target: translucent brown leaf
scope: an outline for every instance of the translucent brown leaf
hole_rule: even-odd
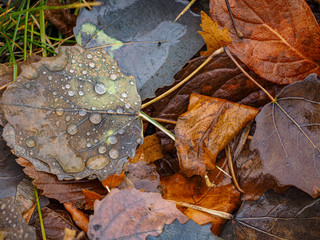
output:
[[[314,197],[320,196],[320,126],[320,97],[319,92],[320,86],[320,82],[315,74],[312,74],[304,80],[290,85],[284,88],[277,97],[277,104],[273,103],[267,104],[256,117],[257,126],[256,131],[251,142],[251,148],[258,150],[262,163],[262,170],[264,174],[272,174],[280,185],[293,185]]]
[[[165,224],[171,224],[176,218],[182,223],[184,223],[189,219],[177,209],[175,204],[162,199],[160,193],[144,193],[132,188],[123,190],[113,189],[111,191],[102,201],[95,201],[95,213],[90,218],[89,230],[88,235],[90,239],[98,239],[102,240],[122,238],[139,239],[145,239],[148,235],[157,236],[162,232]]]
[[[175,129],[176,137],[176,145],[181,171],[186,174],[186,176],[198,175],[205,176],[208,170],[213,170],[215,167],[215,163],[217,155],[248,122],[252,121],[258,112],[258,109],[227,101],[223,99],[213,98],[197,94],[191,94],[189,102],[188,111],[180,116]]]
[[[303,79],[311,73],[320,73],[320,28],[310,9],[304,0],[280,0],[274,1],[262,0],[258,1],[254,0],[230,0],[230,6],[238,28],[245,36],[241,39],[237,36],[229,14],[225,0],[210,0],[210,16],[214,20],[222,27],[229,29],[232,44],[228,46],[233,54],[234,54],[251,69],[265,79],[282,84],[289,84]]]
[[[128,157],[134,157],[137,144],[142,143],[141,121],[137,114],[140,108],[140,98],[137,92],[134,77],[122,74],[115,61],[103,50],[89,51],[77,46],[61,48],[57,57],[43,58],[38,62],[25,66],[23,71],[16,81],[7,88],[3,95],[1,102],[3,111],[8,122],[4,130],[4,137],[10,147],[15,151],[16,155],[23,157],[31,161],[37,170],[56,174],[60,180],[65,179],[92,177],[98,176],[102,179],[113,173],[120,173]]]

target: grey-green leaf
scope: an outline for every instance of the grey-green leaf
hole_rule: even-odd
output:
[[[173,21],[185,7],[188,2],[184,1],[166,0],[111,0],[113,1],[102,0],[103,6],[95,7],[90,11],[83,9],[80,14],[77,20],[77,24],[74,30],[78,44],[87,49],[101,47],[103,47],[117,62],[122,71],[128,74],[132,74],[137,80],[137,86],[139,94],[143,100],[149,97],[153,97],[156,89],[173,83],[175,73],[182,68],[187,61],[204,45],[204,43],[197,31],[201,30],[199,25],[200,23],[200,17],[188,11],[175,22]]]

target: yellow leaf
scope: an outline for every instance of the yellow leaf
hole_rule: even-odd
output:
[[[229,29],[225,28],[221,31],[217,23],[210,18],[205,12],[201,11],[201,16],[202,24],[200,24],[201,28],[202,28],[202,32],[198,32],[203,38],[206,43],[207,47],[207,51],[203,51],[199,53],[203,56],[209,56],[216,50],[232,42],[229,36],[228,30]]]

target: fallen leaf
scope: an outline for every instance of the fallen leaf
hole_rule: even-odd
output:
[[[101,181],[102,184],[105,188],[110,190],[111,189],[117,187],[123,182],[125,178],[125,174],[123,170],[120,175],[113,174],[109,176],[105,179]]]
[[[10,151],[2,137],[0,137],[0,190],[1,188],[0,194],[0,198],[5,198],[13,196],[17,195],[16,194],[18,184],[22,181],[25,176],[23,172],[22,167],[17,164],[15,160],[16,156],[13,155]]]
[[[171,239],[180,240],[190,239],[199,240],[219,240],[222,238],[217,237],[214,235],[212,233],[209,225],[201,226],[197,224],[192,220],[189,220],[187,223],[183,224],[179,223],[179,221],[175,220],[174,222],[168,225],[165,225],[164,230],[158,237],[150,236],[148,236],[147,240],[167,240]]]
[[[203,38],[206,43],[207,51],[203,51],[199,53],[203,56],[209,56],[216,50],[222,47],[231,42],[231,40],[228,33],[228,29],[226,28],[222,29],[221,31],[217,23],[213,21],[212,20],[205,12],[201,11],[201,18],[202,24],[200,25],[203,31],[198,33],[203,37]]]
[[[198,175],[202,176],[206,175],[207,171],[215,169],[215,162],[218,154],[248,122],[252,121],[258,112],[258,109],[216,98],[213,98],[197,94],[191,94],[189,102],[188,111],[180,116],[175,129],[176,137],[176,145],[181,171],[189,177],[193,175]]]
[[[129,162],[135,163],[139,161],[145,161],[146,163],[150,163],[155,161],[164,157],[161,146],[159,136],[158,138],[157,134],[153,134],[144,138],[143,144],[139,147],[136,153],[136,156]]]
[[[289,84],[303,79],[311,73],[320,73],[320,28],[310,9],[304,0],[280,0],[271,2],[267,0],[256,1],[254,0],[230,0],[230,5],[237,27],[244,36],[242,39],[237,36],[227,8],[225,0],[210,0],[210,15],[219,25],[228,28],[232,44],[228,46],[233,54],[234,54],[252,70],[265,79],[282,84]]]
[[[146,0],[128,1],[124,0],[112,1],[102,0],[103,5],[98,7],[93,7],[91,11],[84,9],[80,12],[74,31],[78,44],[87,49],[102,47],[116,60],[123,72],[134,75],[137,80],[137,89],[142,99],[154,96],[154,92],[157,88],[172,84],[173,77],[177,71],[181,69],[188,60],[202,47],[204,43],[197,31],[201,30],[199,25],[200,23],[200,17],[188,11],[176,22],[173,21],[188,3],[182,1],[168,0]]]
[[[34,186],[31,181],[33,181],[31,179],[26,176],[22,181],[18,184],[15,198],[15,204],[17,207],[20,213],[23,214],[24,217],[26,215],[24,214],[36,204],[36,199],[34,191]]]
[[[54,240],[60,240],[64,238],[65,232],[65,228],[67,228],[78,231],[77,227],[73,224],[72,219],[68,212],[64,210],[57,209],[53,210],[53,209],[47,207],[43,207],[41,210],[42,217],[44,228],[45,226],[45,232],[47,239]],[[35,222],[34,226],[36,227],[38,239],[43,239],[42,236],[40,225],[39,215],[37,213],[35,216]]]
[[[57,29],[61,31],[61,33],[67,37],[73,35],[73,29],[76,24],[77,16],[69,11],[71,10],[69,9],[48,9],[44,11],[45,14],[45,18],[51,22]],[[63,6],[59,0],[50,0],[46,2],[47,7],[48,6]]]
[[[4,239],[15,239],[28,240],[32,240],[36,239],[36,233],[34,227],[28,225],[22,217],[20,212],[18,210],[14,203],[14,198],[12,197],[8,197],[10,198],[0,198],[0,235],[4,236]]]
[[[80,227],[81,229],[87,233],[88,233],[89,220],[85,214],[80,210],[77,208],[71,203],[65,203],[63,204],[67,211],[71,214],[72,218],[76,225]]]
[[[71,47],[61,47],[57,57],[43,58],[38,62],[25,66],[24,70],[14,83],[9,85],[3,95],[1,102],[5,117],[8,121],[3,135],[9,146],[14,150],[16,154],[31,161],[37,170],[57,174],[58,180],[99,176],[102,179],[113,173],[120,173],[128,157],[134,157],[137,144],[142,143],[141,121],[137,114],[140,107],[140,98],[135,87],[135,78],[122,75],[116,63],[104,50],[91,51],[85,50],[79,46]]]
[[[179,173],[171,176],[161,177],[161,184],[165,185],[164,192],[164,198],[187,203],[210,209],[231,213],[240,206],[240,195],[234,187],[230,178],[225,177],[223,173],[217,169],[215,169],[209,173],[209,179],[217,186],[213,188],[208,187],[204,179],[198,176],[194,176],[190,178],[186,178],[183,174]],[[226,220],[212,215],[188,208],[178,208],[190,218],[194,220],[198,224],[205,224],[212,223],[211,231],[218,236]],[[228,171],[226,161],[223,159],[216,164],[226,171]]]
[[[256,117],[257,126],[256,131],[251,142],[251,149],[257,149],[261,158],[263,174],[269,174],[273,176],[280,185],[293,185],[314,197],[320,196],[320,178],[319,174],[320,164],[320,155],[319,144],[320,140],[319,127],[320,111],[319,106],[320,98],[319,94],[320,82],[315,74],[312,74],[304,80],[290,85],[284,88],[277,97],[277,105],[274,103],[267,104]]]
[[[245,201],[238,212],[233,221],[233,229],[237,239],[253,240],[256,239],[290,239],[294,240],[309,239],[316,239],[320,237],[320,232],[319,223],[320,225],[319,214],[320,210],[319,199],[312,199],[306,194],[294,188],[290,188],[283,196],[270,191],[266,193],[257,201]]]
[[[97,200],[102,200],[103,198],[104,197],[99,194],[93,191],[82,189],[82,191],[85,197],[85,210],[93,210],[94,206],[94,201]]]
[[[138,163],[128,165],[128,167],[126,175],[126,181],[123,182],[119,187],[119,189],[122,189],[131,186],[139,190],[149,192],[159,192],[159,188],[160,184],[159,175],[156,171],[156,167],[152,164],[148,164],[145,162],[136,162]],[[127,183],[130,182],[130,184]]]
[[[17,159],[17,161],[20,164],[25,167],[24,172],[30,177],[34,179],[33,184],[39,189],[43,190],[43,194],[49,198],[55,199],[62,203],[71,202],[81,206],[84,202],[85,198],[82,192],[82,189],[90,190],[96,192],[100,194],[105,195],[107,192],[101,184],[98,179],[92,180],[85,179],[74,181],[76,180],[61,180],[59,181],[55,175],[44,172],[36,171],[34,167],[30,162],[22,158]]]
[[[133,188],[124,190],[112,189],[111,192],[101,201],[95,201],[94,214],[90,218],[89,230],[88,235],[90,239],[98,239],[102,240],[120,238],[145,239],[148,235],[157,236],[162,232],[165,224],[171,224],[176,218],[182,223],[184,223],[189,219],[179,211],[174,204],[166,201],[162,199],[160,193],[144,193]]]

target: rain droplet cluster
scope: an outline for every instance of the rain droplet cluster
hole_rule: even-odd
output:
[[[141,129],[141,121],[137,115],[141,105],[141,101],[136,89],[134,77],[123,74],[118,67],[115,61],[103,50],[87,51],[78,46],[62,48],[58,57],[52,59],[48,58],[30,66],[34,74],[24,74],[13,84],[14,88],[8,88],[6,97],[10,102],[6,102],[5,113],[8,121],[14,129],[15,144],[20,145],[14,150],[35,163],[37,159],[41,159],[41,164],[37,163],[38,168],[56,174],[61,178],[81,178],[96,175],[103,179],[112,173],[121,171],[127,157],[133,157],[137,144],[141,143],[142,138]],[[18,116],[13,115],[12,107],[23,113]],[[14,94],[20,90],[19,99],[15,99]],[[65,66],[54,67],[54,64]],[[24,117],[29,119],[19,119]]]

